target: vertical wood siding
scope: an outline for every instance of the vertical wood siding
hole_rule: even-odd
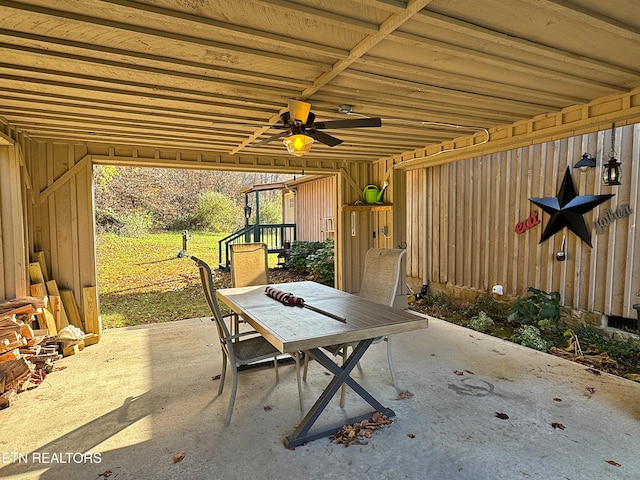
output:
[[[0,287],[0,300],[27,295],[27,282],[28,252],[26,240],[25,210],[28,200],[22,187],[20,159],[21,152],[18,146],[0,146]]]
[[[452,163],[407,173],[407,236],[409,240],[408,275],[424,279],[420,258],[426,254],[427,280],[482,291],[490,291],[493,285],[503,284],[506,294],[524,296],[528,287],[560,292],[563,304],[579,309],[635,318],[631,305],[640,301],[636,294],[640,292],[640,241],[636,227],[640,205],[640,124],[616,128],[616,157],[622,162],[623,178],[621,187],[608,187],[601,183],[601,164],[608,159],[611,148],[611,131],[607,130]],[[540,245],[541,235],[550,217],[527,199],[534,197],[555,197],[568,166],[579,195],[615,193],[614,197],[583,216],[592,234],[592,249],[566,228]],[[593,220],[603,216],[608,208],[614,209],[628,203],[633,210],[631,216],[614,221],[597,234]],[[586,151],[598,159],[598,167],[584,173],[572,167]],[[540,224],[519,235],[514,230],[517,223],[526,219],[534,211],[538,212]],[[563,234],[566,238],[567,261],[559,262],[554,257],[561,248]]]
[[[335,193],[335,177],[327,177],[310,182],[301,184],[297,186],[295,216],[296,214],[297,236],[298,240],[311,241],[323,241],[328,237],[333,237],[324,231],[325,227],[321,220],[325,218],[334,218],[334,231],[335,229],[336,204]]]
[[[84,304],[82,296],[83,287],[96,286],[95,233],[93,207],[92,164],[83,146],[63,143],[47,142],[29,142],[30,171],[35,192],[39,192],[34,205],[31,228],[36,232],[34,238],[34,249],[44,251],[52,278],[56,280],[60,290],[73,290],[81,313]]]

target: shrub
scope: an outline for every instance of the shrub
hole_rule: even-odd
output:
[[[320,248],[307,257],[307,268],[310,275],[315,281],[332,286],[334,282],[334,244],[333,239],[328,239],[322,243]]]
[[[287,251],[288,257],[284,265],[285,268],[301,273],[308,273],[307,264],[307,258],[321,248],[321,242],[294,241],[291,246]]]
[[[488,294],[483,294],[475,298],[472,302],[465,306],[464,310],[464,314],[469,317],[479,316],[481,312],[483,312],[495,321],[504,322],[509,311],[510,305],[506,303],[498,301]]]
[[[194,216],[199,227],[206,229],[214,233],[221,233],[234,231],[242,227],[243,223],[242,210],[234,201],[232,198],[219,192],[209,191],[200,195]]]
[[[142,237],[151,233],[154,228],[155,223],[151,212],[144,210],[137,210],[132,212],[128,212],[120,216],[121,227],[117,233],[122,236],[129,237]]]
[[[309,275],[313,280],[333,286],[334,278],[334,244],[332,239],[328,239],[323,242],[294,241],[288,252],[288,257],[284,267],[297,272]]]
[[[109,209],[96,208],[96,221],[97,233],[111,233],[118,234],[120,230],[124,225],[117,214],[113,210]]]
[[[549,347],[548,342],[542,338],[540,329],[532,325],[523,325],[511,338],[510,340],[521,345],[541,351],[545,351],[546,352]]]
[[[486,332],[490,330],[493,325],[494,327],[494,322],[492,318],[487,315],[484,311],[480,311],[478,315],[473,317],[469,322],[469,327],[477,331],[482,332]]]
[[[560,318],[560,294],[557,292],[548,293],[538,289],[531,287],[528,290],[529,295],[527,297],[519,298],[512,304],[507,320],[511,322],[527,325],[535,325],[546,328],[550,325],[556,325]]]

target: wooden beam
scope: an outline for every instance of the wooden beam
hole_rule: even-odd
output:
[[[59,177],[50,185],[40,192],[40,200],[43,201],[49,197],[53,193],[64,185],[78,173],[85,168],[89,160],[88,156],[84,156],[81,160]]]
[[[6,134],[1,131],[0,132],[0,146],[3,145],[7,146],[8,145],[12,145],[16,142],[13,139]]]
[[[401,155],[392,157],[395,163],[394,168],[408,169],[425,168],[483,155],[580,135],[609,129],[614,122],[618,127],[640,122],[640,87],[625,95],[610,95],[585,104],[568,107],[556,113],[543,114],[528,120],[516,122],[510,125],[488,129],[489,135],[488,141],[483,140],[485,133],[479,133],[458,138]]]
[[[91,287],[87,287],[83,289],[83,300],[85,324],[86,328],[86,333],[90,334],[94,334],[100,337],[102,328],[100,315],[99,313],[97,288],[95,286]]]
[[[61,300],[61,298],[57,283],[55,280],[51,280],[46,283],[47,290],[49,297],[50,303],[59,302],[59,318],[60,328],[64,328],[64,327],[69,325],[69,322],[64,305]]]

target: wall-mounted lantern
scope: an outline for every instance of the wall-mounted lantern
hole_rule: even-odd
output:
[[[578,168],[581,172],[586,172],[590,168],[596,167],[596,158],[592,157],[589,153],[584,153],[581,158],[574,166],[574,168]]]
[[[602,176],[604,185],[612,186],[621,185],[621,179],[622,173],[621,166],[621,162],[615,158],[616,153],[615,150],[615,124],[612,124],[611,149],[609,154],[610,158],[607,162],[603,164]]]

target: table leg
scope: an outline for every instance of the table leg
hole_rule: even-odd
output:
[[[316,439],[330,436],[334,434],[345,424],[350,424],[371,418],[374,412],[378,412],[389,417],[395,416],[395,412],[389,408],[385,407],[350,376],[351,372],[356,366],[374,339],[368,339],[359,342],[344,364],[340,366],[319,349],[310,349],[310,354],[322,365],[335,375],[334,377],[308,412],[302,421],[290,436],[285,439],[285,446],[291,448]],[[338,426],[326,431],[310,434],[309,431],[329,402],[345,382],[375,410],[371,413],[348,420]]]

